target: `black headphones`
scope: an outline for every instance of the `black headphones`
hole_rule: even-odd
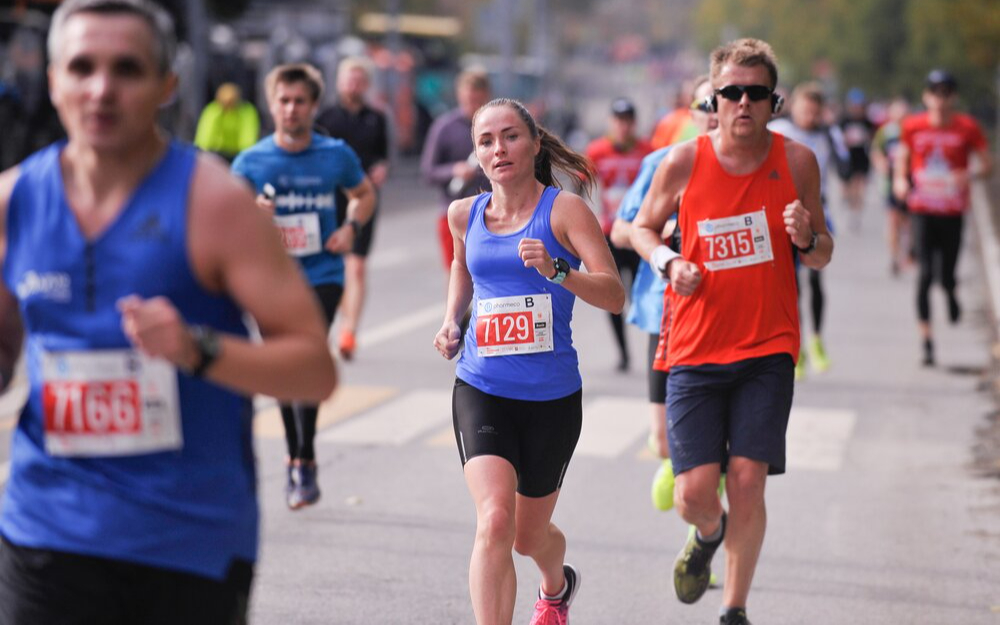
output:
[[[784,97],[776,93],[771,93],[771,108],[772,114],[778,114],[781,110],[784,104]],[[706,97],[704,101],[705,105],[710,112],[717,112],[717,95],[714,94]]]

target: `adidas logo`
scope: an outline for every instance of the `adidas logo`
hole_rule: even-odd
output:
[[[779,180],[780,176],[776,170],[772,170],[769,175],[767,179],[774,180]]]

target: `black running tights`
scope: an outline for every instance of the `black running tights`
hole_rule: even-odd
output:
[[[289,404],[281,404],[280,408],[285,431],[289,459],[311,461],[315,460],[315,452],[314,443],[318,413],[318,405],[296,402]],[[343,286],[336,284],[314,285],[314,290],[322,309],[328,328],[332,323],[343,292]]]
[[[957,285],[956,268],[961,242],[963,223],[963,216],[944,216],[911,214],[911,230],[919,267],[917,295],[917,308],[919,321],[926,322],[930,321],[930,303],[929,292],[936,275],[938,281],[949,297],[953,297]]]

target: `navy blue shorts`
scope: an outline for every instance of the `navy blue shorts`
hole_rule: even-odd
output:
[[[718,463],[725,472],[730,456],[738,456],[768,463],[768,474],[784,474],[786,457],[785,437],[794,389],[794,364],[791,355],[782,353],[721,365],[673,366],[667,381],[668,440],[675,475],[702,465]]]

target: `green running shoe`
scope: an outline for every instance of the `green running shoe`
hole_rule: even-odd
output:
[[[714,572],[710,574],[709,583],[709,588],[719,588],[720,586],[717,576]],[[688,540],[690,540],[694,537],[696,530],[695,526],[691,525],[690,524],[688,534]],[[722,481],[721,484],[725,484]]]
[[[709,587],[711,579],[711,561],[717,549],[723,542],[727,517],[724,511],[721,521],[721,537],[713,543],[707,543],[699,539],[696,532],[691,536],[675,561],[673,577],[675,592],[681,603],[690,604],[697,602]]]
[[[802,349],[794,370],[794,381],[800,381],[805,378],[807,357],[806,350]]]
[[[823,345],[821,338],[815,335],[810,342],[810,347],[813,369],[818,373],[826,372],[830,367],[830,362]]]
[[[662,511],[668,511],[674,507],[674,494],[675,478],[670,458],[665,458],[656,472],[652,481],[651,496],[654,509]]]

